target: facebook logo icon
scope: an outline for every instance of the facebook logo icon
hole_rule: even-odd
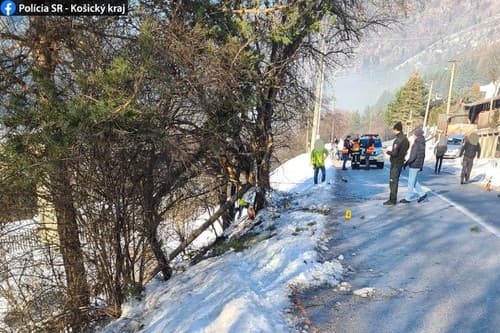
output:
[[[11,0],[6,0],[4,1],[3,1],[0,8],[3,15],[8,16],[10,16],[14,14],[16,9],[16,7],[15,3]]]

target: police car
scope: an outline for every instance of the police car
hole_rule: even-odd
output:
[[[360,136],[360,144],[362,149],[360,159],[362,166],[366,164],[365,159],[365,153],[367,146],[368,148],[368,143],[371,137],[373,139],[375,148],[373,154],[370,155],[370,165],[376,165],[377,168],[382,169],[384,166],[384,150],[382,144],[382,140],[378,134],[364,134]]]

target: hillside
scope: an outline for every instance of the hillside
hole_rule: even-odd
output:
[[[363,71],[367,71],[384,69],[389,70],[399,70],[405,67],[418,68],[440,63],[445,63],[459,54],[472,49],[481,49],[500,39],[500,0],[470,1],[434,0],[430,1],[420,1],[411,5],[406,18],[393,31],[384,31],[369,37],[361,46],[359,50],[359,56],[354,68]]]
[[[349,67],[339,74],[334,89],[340,107],[362,110],[367,104],[373,104],[384,90],[393,90],[400,86],[408,77],[409,73],[416,69],[425,74],[446,69],[448,60],[456,59],[460,61],[467,55],[468,61],[488,65],[480,58],[496,43],[500,42],[500,0],[470,1],[433,0],[429,1],[412,1],[405,19],[391,30],[380,30],[366,37],[358,49],[356,57]],[[363,90],[363,96],[352,92]]]

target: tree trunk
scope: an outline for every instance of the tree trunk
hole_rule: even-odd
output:
[[[69,299],[68,305],[71,315],[70,325],[71,325],[73,332],[81,332],[86,326],[88,322],[88,318],[86,312],[89,302],[89,290],[86,278],[86,274],[79,235],[76,210],[73,204],[73,198],[70,181],[70,175],[64,162],[59,162],[57,168],[52,172],[51,179],[51,189],[57,220],[57,229],[59,238],[60,248],[66,275],[67,287],[67,291]]]
[[[154,177],[153,179],[154,169],[157,159],[155,150],[153,146],[150,152],[144,183],[144,208],[145,212],[146,236],[152,251],[163,274],[164,280],[168,280],[172,276],[172,271],[167,258],[161,247],[161,242],[158,238],[157,231],[160,221],[156,208],[159,205],[155,202],[154,187]]]
[[[211,216],[200,226],[195,230],[174,250],[170,253],[168,258],[170,261],[174,259],[182,252],[200,235],[214,223],[234,204],[238,197],[241,197],[246,191],[241,190],[235,194],[228,200],[224,204],[220,206],[218,210]],[[157,273],[161,271],[160,265],[158,266],[143,280],[143,284],[145,284],[151,280]]]
[[[235,209],[234,205],[229,207],[228,207],[227,211],[223,213],[221,217],[222,219],[222,226],[223,230],[225,230],[230,226],[233,219],[235,215]],[[218,196],[218,201],[220,206],[224,205],[226,203],[228,195],[228,186],[230,186],[227,181],[223,179],[220,186],[219,185]],[[233,192],[232,189],[233,189],[231,186],[231,192]],[[232,196],[235,193],[231,193]]]
[[[266,97],[262,107],[258,112],[257,125],[257,140],[258,144],[257,149],[257,184],[260,190],[257,193],[255,201],[255,207],[257,211],[264,208],[266,204],[265,199],[266,192],[270,187],[271,159],[273,151],[272,119],[273,113],[273,104],[276,98],[277,91],[274,87],[270,87],[267,91]]]
[[[112,294],[112,304],[110,304],[113,310],[113,315],[118,317],[121,313],[121,306],[124,300],[123,288],[122,284],[123,274],[124,256],[123,254],[121,241],[124,223],[123,210],[119,203],[116,208],[117,209],[115,219],[114,242],[113,246],[115,254],[115,264],[114,262],[115,269],[113,281]]]
[[[86,326],[88,322],[87,309],[90,299],[84,264],[83,254],[80,241],[73,196],[70,182],[71,176],[67,164],[63,161],[58,161],[49,173],[50,183],[50,192],[52,196],[57,222],[57,228],[61,253],[66,276],[68,300],[68,308],[71,314],[69,325],[72,327],[73,332],[81,332]],[[51,22],[44,19],[32,17],[30,21],[30,30],[34,32],[34,41],[33,52],[35,68],[39,69],[40,73],[32,79],[39,84],[41,91],[41,103],[50,108],[57,104],[57,98],[52,98],[57,85],[54,76],[57,66],[56,62],[58,46],[57,39],[53,33],[57,29]],[[46,100],[46,96],[51,96]],[[60,158],[55,155],[55,159]]]

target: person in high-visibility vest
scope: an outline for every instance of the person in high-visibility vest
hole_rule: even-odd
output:
[[[371,138],[368,140],[367,146],[365,150],[365,158],[366,170],[369,170],[370,168],[370,157],[375,151],[375,143],[373,137],[369,137]]]
[[[314,170],[314,184],[318,184],[318,174],[321,169],[322,175],[321,182],[324,182],[326,178],[325,161],[329,154],[328,150],[324,146],[324,142],[319,139],[314,143],[314,148],[311,152],[310,158],[310,162],[313,166]]]
[[[242,171],[240,175],[239,192],[244,192],[242,196],[238,198],[236,202],[238,209],[238,214],[237,219],[241,218],[242,214],[244,208],[246,208],[248,217],[253,220],[256,214],[255,209],[255,198],[257,191],[256,187],[252,185],[252,184],[248,182],[248,176],[245,171]]]
[[[359,169],[360,163],[360,146],[359,139],[357,138],[353,141],[351,149],[352,158],[351,165],[352,169]]]

